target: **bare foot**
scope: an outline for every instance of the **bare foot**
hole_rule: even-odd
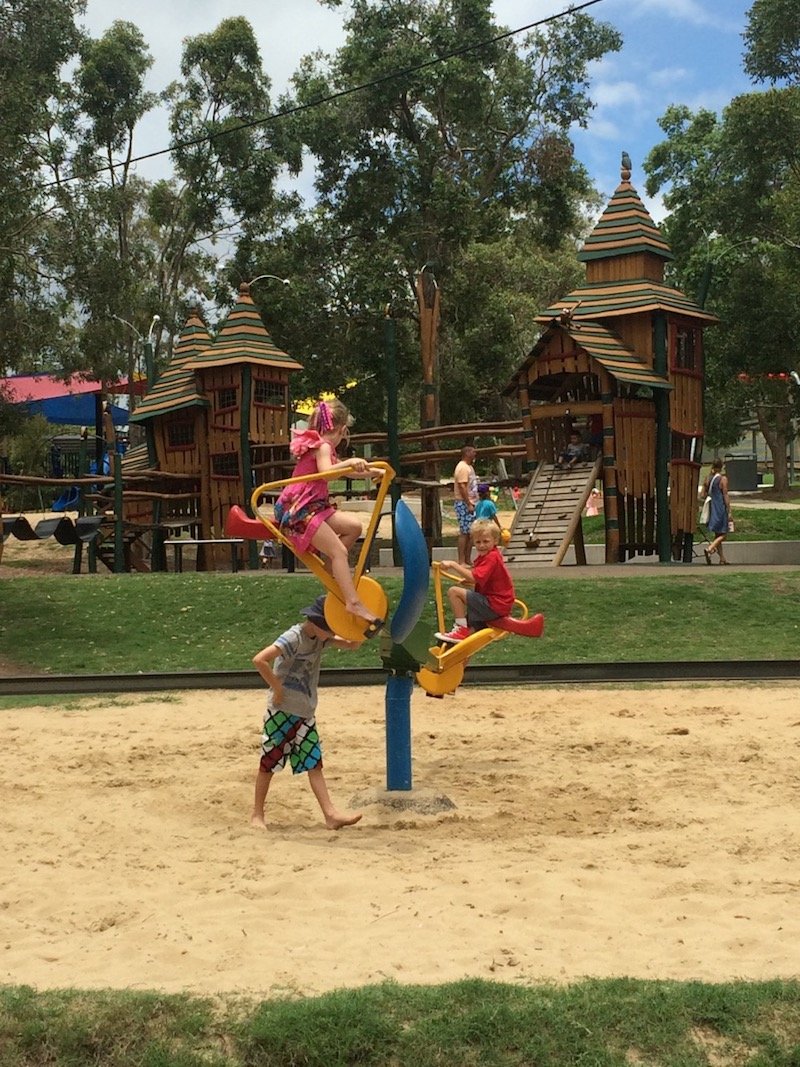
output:
[[[356,813],[348,816],[335,811],[325,817],[325,821],[326,827],[330,830],[338,830],[346,826],[354,825],[362,819],[362,813]]]
[[[266,830],[267,828],[264,816],[253,813],[250,822],[251,827],[258,829]]]
[[[378,617],[365,606],[359,599],[355,601],[349,602],[345,605],[347,612],[365,620],[370,623],[378,621]]]

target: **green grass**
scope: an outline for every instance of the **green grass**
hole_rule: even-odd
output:
[[[712,984],[620,980],[590,980],[567,986],[538,985],[529,989],[474,979],[437,987],[381,985],[305,999],[213,1001],[193,997],[134,992],[37,992],[25,987],[0,988],[0,1067],[250,1067],[577,1067],[630,1067],[631,1063],[659,1067],[796,1067],[800,1060],[800,982]]]
[[[731,539],[738,541],[800,541],[800,509],[754,508],[740,507],[734,502],[731,506],[735,524],[735,534]],[[602,516],[585,517],[583,521],[584,537],[587,544],[604,544],[604,521]]]
[[[20,578],[3,582],[3,612],[0,618],[0,656],[16,664],[20,673],[88,674],[198,670],[250,669],[252,655],[300,617],[298,610],[316,596],[320,588],[313,576],[202,574],[127,575],[77,579],[72,577]],[[517,581],[517,594],[534,611],[543,611],[547,619],[545,636],[536,642],[513,637],[489,645],[475,661],[485,663],[551,663],[632,660],[796,658],[800,652],[800,571],[743,573],[735,570],[697,568],[694,573],[614,578],[528,578]],[[327,652],[325,666],[380,666],[379,641],[372,641],[353,653]],[[396,606],[402,590],[400,577],[380,578],[392,604]],[[431,635],[436,628],[434,603],[430,596],[421,621]]]

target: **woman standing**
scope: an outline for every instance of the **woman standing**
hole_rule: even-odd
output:
[[[723,472],[723,460],[716,457],[712,463],[710,472],[703,485],[703,499],[710,497],[710,513],[707,528],[715,537],[704,553],[707,564],[711,565],[711,557],[716,551],[721,565],[726,565],[730,562],[724,558],[722,546],[729,533],[731,514],[727,476]]]

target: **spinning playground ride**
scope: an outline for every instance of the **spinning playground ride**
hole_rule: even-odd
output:
[[[381,641],[381,657],[390,676],[414,677],[429,696],[440,697],[455,692],[462,680],[467,661],[488,644],[511,633],[529,637],[542,636],[545,618],[539,614],[529,617],[527,605],[517,600],[518,616],[497,619],[456,645],[432,644],[430,627],[421,620],[430,584],[430,568],[427,545],[419,524],[406,504],[400,499],[394,507],[394,532],[403,562],[403,592]],[[275,522],[271,513],[271,502],[285,486],[322,479],[346,478],[348,471],[340,469],[265,483],[253,492],[250,503],[255,517],[251,519],[240,506],[231,507],[226,524],[227,536],[258,540],[274,540],[286,547],[319,579],[328,591],[325,601],[325,618],[332,632],[348,641],[362,641],[367,621],[346,611],[341,590],[317,553],[298,551],[294,543]],[[376,617],[388,618],[388,598],[379,583],[364,573],[389,487],[396,473],[388,463],[373,461],[371,465],[382,471],[371,516],[353,573],[355,589],[363,602]],[[433,566],[438,630],[444,629],[442,579],[463,580],[436,562]]]

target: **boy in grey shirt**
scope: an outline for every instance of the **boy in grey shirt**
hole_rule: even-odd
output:
[[[306,621],[293,626],[253,657],[253,664],[271,690],[265,715],[259,768],[256,778],[254,803],[251,821],[253,827],[265,829],[264,807],[274,773],[284,767],[288,758],[294,774],[307,772],[309,784],[320,806],[328,829],[335,830],[357,823],[362,817],[360,813],[344,813],[335,808],[330,798],[323,772],[321,744],[316,726],[317,690],[323,651],[329,646],[350,650],[357,648],[359,643],[346,641],[331,632],[324,615],[325,595],[301,611]]]

